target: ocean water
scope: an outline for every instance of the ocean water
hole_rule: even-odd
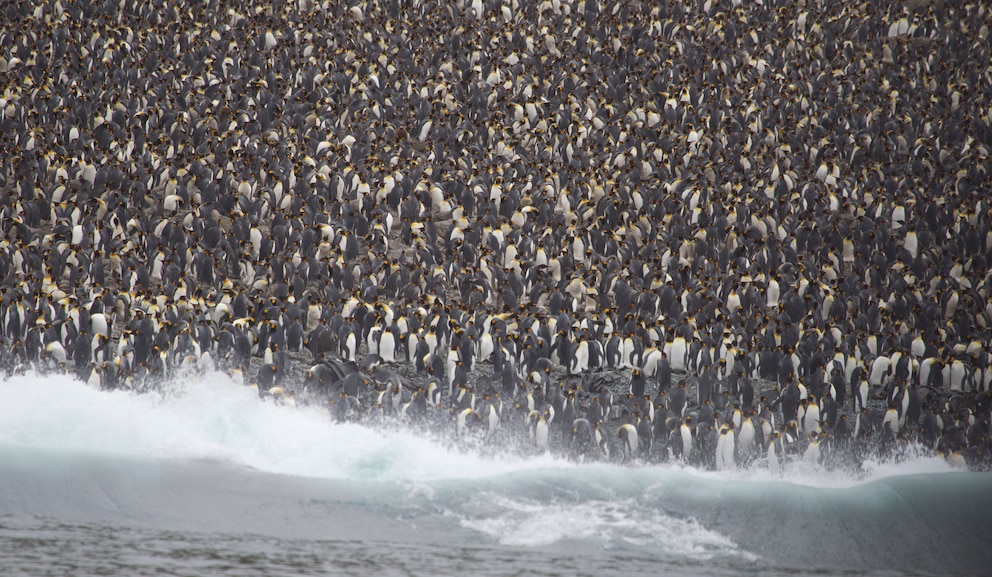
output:
[[[987,575],[992,569],[992,475],[951,470],[941,459],[921,455],[887,463],[868,463],[861,476],[794,465],[777,475],[761,468],[717,473],[670,465],[581,464],[550,456],[492,455],[402,429],[335,424],[319,409],[277,406],[219,374],[179,381],[162,394],[103,393],[63,376],[19,376],[0,382],[0,570],[2,575],[607,575]]]

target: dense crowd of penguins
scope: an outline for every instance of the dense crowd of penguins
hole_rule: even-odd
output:
[[[992,329],[992,78],[989,6],[977,0],[851,1],[630,0],[98,1],[5,1],[0,32],[0,259],[3,374],[64,372],[105,389],[149,390],[191,372],[226,371],[280,402],[320,403],[339,420],[398,420],[438,428],[459,439],[614,459],[676,459],[719,469],[754,460],[773,468],[792,457],[830,466],[869,451],[920,445],[962,466],[988,468]]]

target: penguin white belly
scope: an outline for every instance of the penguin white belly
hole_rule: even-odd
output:
[[[766,458],[769,471],[776,474],[781,472],[781,465],[777,449],[776,442],[773,441],[769,443],[766,454]]]
[[[378,346],[378,353],[384,362],[395,362],[396,359],[395,354],[396,348],[395,337],[391,331],[384,331],[380,338]]]
[[[94,335],[102,335],[109,338],[110,334],[109,326],[106,315],[103,313],[98,313],[91,315],[91,333]]]
[[[369,333],[366,342],[367,347],[370,354],[378,354],[379,344],[379,340],[381,333],[381,329],[378,327],[374,327]]]
[[[807,407],[803,420],[803,427],[805,433],[816,432],[819,426],[820,413],[818,405],[815,403],[810,403]]]
[[[549,430],[548,423],[542,416],[536,423],[534,431],[534,442],[537,449],[541,452],[547,451],[549,447]]]
[[[736,468],[734,453],[735,449],[734,434],[733,430],[727,430],[720,435],[717,441],[715,460],[717,470],[728,470]]]
[[[893,408],[889,408],[884,415],[882,425],[887,428],[893,433],[899,433],[899,415],[897,409]]]
[[[418,345],[420,341],[418,334],[412,333],[408,335],[406,344],[407,354],[407,362],[411,364],[416,363],[416,357]]]
[[[890,368],[890,360],[888,357],[880,356],[873,361],[869,375],[869,384],[876,386],[881,386],[885,384]]]
[[[657,367],[661,357],[661,353],[656,347],[648,350],[644,351],[641,369],[646,378],[654,378],[657,374]]]
[[[570,370],[570,374],[580,374],[586,372],[589,367],[589,342],[584,340],[579,342],[573,354]]]
[[[495,434],[499,427],[500,421],[500,417],[494,404],[490,403],[488,413],[487,439],[491,438]]]
[[[737,445],[738,453],[742,455],[748,455],[752,452],[756,436],[755,428],[752,420],[748,418],[741,424],[739,436],[737,434]]]
[[[492,336],[488,333],[484,333],[479,341],[477,358],[478,362],[485,362],[489,360],[494,352],[495,346]]]
[[[671,351],[669,355],[672,371],[685,372],[687,363],[686,360],[688,350],[686,342],[683,337],[677,337],[671,344]]]
[[[356,360],[357,352],[357,338],[354,332],[350,332],[345,339],[344,350],[344,355],[345,359],[353,362]]]
[[[766,308],[771,309],[777,308],[779,304],[780,286],[776,280],[772,279],[768,284],[766,291]]]
[[[626,369],[631,368],[635,366],[634,356],[635,356],[636,349],[634,341],[629,337],[622,340],[621,354],[620,367]]]
[[[950,390],[959,392],[964,390],[965,381],[966,379],[966,368],[963,362],[959,360],[954,360],[950,367],[950,369],[947,382]]]
[[[692,455],[692,449],[693,447],[691,430],[688,425],[684,424],[680,427],[680,432],[682,447],[682,457],[683,461],[688,461]]]

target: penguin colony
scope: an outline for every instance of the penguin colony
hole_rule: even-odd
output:
[[[399,420],[479,444],[507,444],[612,460],[683,460],[701,467],[778,466],[792,458],[830,466],[854,462],[863,454],[917,444],[964,467],[990,466],[992,272],[992,78],[989,6],[979,1],[558,1],[186,1],[4,2],[0,35],[0,193],[3,374],[62,371],[105,389],[152,390],[183,374],[225,370],[281,402],[320,403],[338,420]]]

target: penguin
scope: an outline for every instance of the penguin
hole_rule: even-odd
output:
[[[802,411],[801,420],[797,414],[797,419],[800,423],[801,432],[808,434],[818,432],[820,424],[820,411],[818,403],[814,400],[810,400],[807,402],[804,400],[800,410]]]
[[[621,459],[626,462],[635,460],[639,454],[640,448],[640,443],[638,439],[638,432],[636,426],[626,422],[617,429],[617,436],[620,442]]]
[[[468,386],[462,385],[457,388],[455,392],[450,398],[450,402],[455,410],[461,410],[465,408],[471,408],[475,409],[476,401],[476,395]]]
[[[672,380],[672,369],[667,354],[661,350],[660,357],[657,361],[656,368],[655,379],[658,389],[663,391],[667,391],[671,388]]]
[[[591,423],[595,423],[603,421],[606,416],[599,397],[597,396],[591,399],[587,408],[585,416]]]
[[[334,410],[352,420],[408,403],[430,409],[460,394],[485,399],[485,390],[469,387],[485,362],[504,393],[565,407],[543,377],[540,393],[520,386],[541,359],[590,383],[599,367],[629,369],[634,400],[654,385],[666,394],[661,424],[631,403],[630,420],[649,418],[660,448],[698,402],[697,464],[714,457],[722,423],[739,403],[738,446],[751,409],[758,409],[755,431],[796,420],[785,436],[811,429],[817,410],[825,465],[845,413],[869,444],[894,431],[884,409],[896,409],[899,428],[885,444],[925,433],[953,461],[977,465],[989,459],[984,439],[965,433],[989,419],[980,397],[992,383],[988,357],[989,218],[986,134],[964,134],[946,119],[976,116],[963,85],[982,93],[987,49],[959,25],[940,28],[941,48],[971,47],[974,57],[940,72],[936,82],[883,73],[901,56],[913,57],[919,45],[893,41],[913,35],[909,16],[889,23],[889,41],[874,60],[809,30],[831,29],[790,3],[776,12],[807,45],[783,71],[781,50],[748,68],[761,82],[724,77],[726,54],[753,53],[748,27],[767,13],[765,4],[736,2],[729,22],[710,8],[646,15],[648,3],[609,11],[591,1],[577,15],[564,7],[492,10],[477,2],[427,19],[424,6],[375,12],[359,6],[312,29],[303,47],[274,28],[235,16],[251,38],[229,55],[217,53],[230,35],[209,11],[189,16],[193,25],[218,32],[173,41],[174,28],[160,25],[94,52],[91,37],[56,21],[87,22],[84,8],[73,3],[20,21],[21,40],[0,64],[12,81],[0,118],[11,142],[0,205],[0,324],[4,371],[49,371],[143,390],[186,369],[217,368],[254,382],[259,365],[276,365],[273,387],[301,379],[293,365],[303,348],[331,369]],[[439,22],[451,29],[487,30],[513,22],[497,67],[456,40],[436,49],[441,70],[427,88],[405,81],[414,47],[403,42]],[[416,369],[418,382],[437,378],[436,400],[416,387],[389,385],[385,405],[372,405],[381,390],[347,381],[356,398],[335,399],[348,362],[357,364],[363,353]],[[662,56],[672,64],[655,71],[659,47],[648,41],[661,30],[714,30],[721,44],[709,60],[690,49]],[[318,53],[358,22],[386,18],[405,31],[321,60]],[[612,28],[633,30],[615,50],[581,28],[608,19]],[[696,404],[677,393],[670,373],[697,372]],[[849,78],[819,74],[823,51],[836,69],[852,69],[869,79],[851,90]],[[927,103],[928,125],[912,110],[894,113],[894,93]],[[779,385],[771,401],[752,404],[758,377]],[[615,432],[611,404],[597,399],[603,431]],[[594,63],[592,75],[563,72],[565,62]],[[623,70],[623,83],[596,77],[595,70]],[[844,14],[851,22],[874,18],[859,5]],[[708,99],[701,85],[725,87],[724,98]],[[530,80],[523,53],[544,64]],[[736,105],[777,100],[771,112]],[[145,55],[140,66],[121,66],[129,52]],[[855,46],[871,40],[864,26],[852,32]],[[156,9],[138,9],[138,16],[162,24]],[[788,134],[769,131],[770,121],[794,127]],[[645,36],[632,22],[658,20]],[[338,59],[322,73],[307,62]],[[377,53],[392,54],[391,65],[374,66]],[[175,58],[162,58],[161,45],[177,45]],[[453,345],[464,368],[446,364]],[[864,102],[883,103],[866,120]],[[822,146],[825,132],[844,147]],[[555,37],[569,39],[569,60]],[[438,218],[451,224],[438,240]],[[268,400],[295,398],[287,388]],[[477,331],[486,316],[497,329]],[[933,27],[918,18],[917,36]],[[788,450],[813,442],[804,434]]]
[[[754,389],[751,380],[747,378],[742,378],[737,381],[738,396],[738,400],[743,410],[750,411],[754,406]]]
[[[720,427],[719,436],[716,444],[715,455],[715,466],[717,470],[730,470],[736,468],[736,460],[735,455],[736,447],[734,423],[725,423]]]
[[[679,416],[685,416],[688,405],[688,391],[684,380],[679,383],[677,387],[671,390],[668,395],[668,408],[670,413]]]
[[[823,458],[822,443],[821,445],[822,434],[813,432],[809,434],[809,440],[803,453],[802,461],[810,465],[817,466],[821,464]]]
[[[485,440],[492,440],[499,429],[501,420],[499,407],[498,403],[491,398],[487,396],[483,405],[483,412],[481,413],[486,422],[486,427]]]
[[[588,340],[580,340],[571,350],[568,368],[568,374],[573,375],[583,374],[590,369],[590,359],[591,353],[590,348],[590,344]]]
[[[436,378],[432,378],[427,382],[426,393],[427,405],[433,409],[438,409],[441,405],[442,397],[441,399],[442,390]]]
[[[384,329],[379,335],[378,343],[376,348],[380,357],[387,363],[395,363],[397,359],[397,350],[398,346],[397,329],[394,324],[389,327]]]
[[[646,381],[646,376],[640,369],[635,367],[631,370],[630,387],[630,395],[638,399],[644,397]]]
[[[456,412],[455,435],[457,439],[465,439],[469,434],[471,430],[482,418],[472,407],[467,407]]]
[[[648,415],[641,415],[636,424],[636,430],[639,447],[639,455],[648,457],[652,454],[654,441],[654,430],[652,418]],[[667,439],[667,433],[662,437]]]
[[[689,462],[694,458],[693,451],[695,443],[695,433],[692,427],[692,420],[691,416],[684,416],[677,430],[679,437],[679,443],[677,446],[680,458],[684,462]]]
[[[608,460],[612,457],[613,453],[610,441],[608,435],[604,434],[602,423],[598,422],[594,426],[594,439],[599,451],[601,458]]]
[[[573,458],[578,458],[585,455],[591,446],[597,442],[592,425],[587,418],[576,418],[572,424],[570,444]]]
[[[679,336],[674,338],[671,342],[666,344],[665,350],[666,356],[669,360],[670,367],[672,371],[683,373],[688,369],[688,360],[689,352],[687,343],[685,337]]]
[[[736,435],[737,462],[741,463],[743,466],[747,466],[754,457],[755,450],[760,444],[758,440],[758,431],[755,426],[754,421],[754,416],[750,414],[743,419]]]
[[[857,414],[860,413],[867,408],[869,397],[870,386],[867,380],[862,380],[860,381],[852,381],[851,391],[852,407],[852,411]],[[854,386],[856,382],[858,386]]]
[[[286,348],[288,352],[299,353],[303,349],[304,334],[303,327],[299,320],[295,320],[286,328]]]
[[[528,415],[528,430],[530,439],[538,453],[546,453],[549,449],[549,424],[546,412],[540,412],[536,410],[532,410]]]
[[[783,464],[784,449],[782,441],[782,436],[779,431],[775,431],[769,436],[765,455],[767,467],[770,472],[774,474],[779,474],[782,472]]]

